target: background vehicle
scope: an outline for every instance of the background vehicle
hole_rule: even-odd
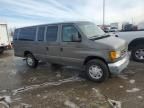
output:
[[[80,22],[76,22],[60,23],[43,25],[27,27],[16,29],[14,35],[14,47],[15,55],[20,57],[24,57],[26,58],[26,62],[29,67],[36,67],[38,64],[38,60],[47,61],[52,64],[71,65],[80,67],[84,67],[86,73],[89,79],[90,79],[97,82],[101,82],[107,79],[108,79],[109,75],[112,74],[118,74],[126,68],[129,62],[129,60],[127,52],[127,46],[125,41],[121,39],[117,38],[113,36],[107,35],[99,28],[93,23],[89,22],[82,21]]]
[[[117,32],[118,30],[119,29],[115,27],[111,27],[109,31],[110,32]]]
[[[130,32],[116,32],[115,34],[119,37],[127,41],[128,45],[128,50],[131,51],[131,56],[133,60],[140,62],[144,62],[144,31],[132,31]]]
[[[5,24],[0,24],[0,53],[4,53],[3,52],[10,44],[8,34],[7,25]]]

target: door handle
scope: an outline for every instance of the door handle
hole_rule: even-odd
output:
[[[60,48],[61,53],[63,50],[63,48]]]
[[[49,49],[47,46],[46,48],[47,52]]]

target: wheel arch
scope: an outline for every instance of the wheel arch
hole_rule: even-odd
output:
[[[132,50],[135,46],[140,45],[144,45],[144,37],[140,38],[137,38],[131,41],[128,46],[128,50]]]
[[[24,56],[25,58],[27,54],[31,54],[33,53],[27,50],[25,51],[24,52]]]
[[[102,58],[97,56],[89,56],[87,57],[86,57],[83,63],[83,65],[86,65],[87,62],[94,59],[98,59],[102,61],[107,65],[107,61],[106,63],[105,59]]]

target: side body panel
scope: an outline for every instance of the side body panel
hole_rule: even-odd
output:
[[[23,40],[19,40],[20,38],[20,32],[23,30],[19,29],[18,28],[17,33],[14,34],[14,41],[13,39],[14,43],[14,50],[15,54],[14,52],[15,56],[24,57],[24,52],[28,51],[35,55],[36,50],[37,52],[36,41],[36,31],[34,35],[34,40],[32,41]]]
[[[58,26],[57,39],[55,42],[47,42],[46,38],[46,34],[47,28],[50,26],[54,26],[52,25],[44,25],[45,27],[44,36],[44,40],[42,41],[38,41],[38,33],[39,27],[37,27],[37,28],[34,41],[19,40],[20,28],[17,34],[17,39],[15,36],[14,41],[14,46],[15,56],[24,57],[24,52],[27,51],[31,52],[36,58],[36,59],[44,61],[46,61],[54,63],[60,63],[60,52],[59,37],[59,28]]]

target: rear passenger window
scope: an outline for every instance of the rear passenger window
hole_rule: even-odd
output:
[[[45,26],[40,26],[42,27],[38,27],[38,41],[44,41],[45,28]]]
[[[34,41],[36,36],[36,27],[30,27],[26,28],[21,28],[20,31],[19,40],[32,41]]]
[[[58,26],[48,26],[47,28],[46,37],[47,42],[48,41],[52,41],[52,42],[57,40],[57,38]]]

